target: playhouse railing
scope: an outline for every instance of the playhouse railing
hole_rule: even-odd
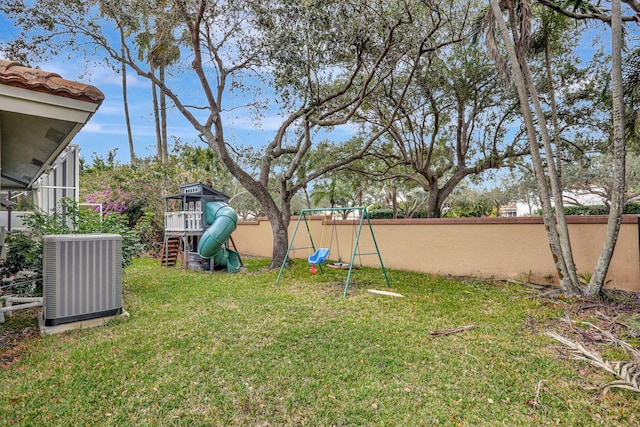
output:
[[[202,230],[202,211],[178,211],[176,212],[165,212],[165,232],[176,232],[195,231]]]

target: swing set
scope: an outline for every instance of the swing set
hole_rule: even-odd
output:
[[[283,262],[276,280],[276,284],[278,284],[289,257],[290,252],[302,249],[308,249],[310,254],[307,260],[311,266],[310,273],[315,274],[318,272],[323,273],[322,265],[330,254],[333,242],[335,236],[338,257],[338,263],[328,264],[328,267],[348,270],[344,291],[343,298],[346,298],[356,255],[358,256],[361,263],[361,256],[366,255],[377,255],[384,275],[387,286],[390,287],[388,276],[375,238],[366,207],[352,207],[348,208],[330,208],[304,209],[301,211]],[[333,225],[330,238],[329,247],[324,247],[325,234],[327,221],[325,216],[323,220],[321,238],[317,248],[311,232],[311,230],[308,217],[315,213],[324,213],[328,211],[332,212],[339,211],[349,211],[360,212],[357,230],[355,229],[356,221],[352,230],[352,247],[350,263],[345,265],[341,259],[337,232],[335,222]],[[359,242],[365,219],[375,248],[375,252],[359,253]],[[309,238],[309,246],[301,247],[293,247],[295,239],[301,222],[304,222]]]

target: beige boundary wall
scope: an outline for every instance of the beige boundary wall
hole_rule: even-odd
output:
[[[549,277],[553,277],[552,282],[558,283],[543,223],[540,217],[515,218],[406,219],[402,220],[370,220],[385,267],[445,275],[525,280],[536,283],[549,283]],[[640,251],[639,216],[625,214],[607,279],[611,281],[607,287],[640,292]],[[573,216],[568,218],[575,261],[579,272],[592,273],[599,254],[606,227],[607,218],[600,216]],[[344,262],[349,262],[358,222],[351,220],[325,220],[320,215],[309,219],[311,233],[317,247],[331,247],[330,260],[338,260],[339,254]],[[267,218],[261,218],[256,221],[239,223],[232,237],[240,252],[244,254],[269,258],[272,254],[272,231]],[[301,221],[293,247],[298,249],[289,253],[292,258],[306,258],[310,255],[309,238],[305,225]],[[361,232],[359,253],[376,252],[366,220]],[[377,255],[364,255],[356,259],[356,264],[380,266]],[[292,216],[289,233],[291,239],[298,218]]]

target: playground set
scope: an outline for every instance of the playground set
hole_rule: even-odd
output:
[[[165,197],[165,233],[162,254],[162,266],[175,266],[179,252],[187,255],[182,259],[184,268],[192,267],[209,271],[225,269],[230,273],[239,272],[242,262],[237,251],[229,249],[229,241],[237,249],[230,234],[236,229],[238,217],[236,212],[227,203],[230,197],[202,183],[193,183],[180,186],[180,194],[172,195]]]
[[[311,266],[309,272],[313,274],[323,273],[322,264],[329,258],[335,237],[338,256],[338,262],[327,263],[327,267],[348,270],[343,296],[346,299],[353,270],[361,267],[354,266],[356,255],[360,258],[364,255],[377,255],[388,287],[390,287],[388,276],[374,234],[366,207],[351,207],[347,208],[331,208],[303,209],[300,213],[283,262],[276,280],[278,285],[290,253],[297,250],[306,249],[313,252],[308,258],[308,262]],[[324,246],[327,220],[326,212],[342,212],[346,211],[359,213],[357,225],[355,219],[353,223],[354,227],[352,231],[352,249],[350,255],[350,260],[348,264],[342,262],[340,255],[335,220],[333,224],[328,246]],[[323,219],[321,238],[317,246],[312,236],[309,217],[314,214],[320,214],[325,215]],[[365,220],[376,252],[359,252],[359,242]],[[303,221],[309,238],[309,246],[294,247],[294,243],[299,227]]]

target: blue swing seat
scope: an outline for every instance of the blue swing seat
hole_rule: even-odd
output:
[[[330,249],[326,248],[319,248],[315,253],[308,258],[309,265],[310,264],[315,264],[313,265],[319,264],[325,261],[330,252]]]

